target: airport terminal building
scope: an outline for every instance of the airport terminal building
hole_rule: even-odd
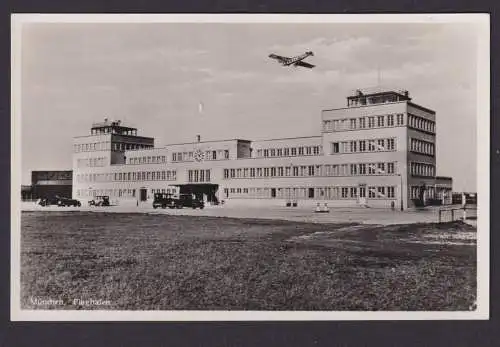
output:
[[[154,148],[154,138],[139,136],[136,128],[128,127],[118,121],[106,120],[92,125],[89,135],[74,138],[73,172],[73,197],[83,201],[99,195],[106,195],[119,202],[150,203],[155,192],[193,193],[209,202],[224,202],[228,204],[272,204],[284,206],[291,201],[301,206],[327,203],[329,207],[365,205],[371,207],[404,208],[435,203],[450,204],[452,195],[452,180],[448,177],[436,176],[436,115],[434,111],[413,103],[407,91],[390,90],[364,91],[358,90],[348,97],[346,107],[322,110],[321,115],[321,133],[317,136],[274,139],[255,141],[244,139],[232,139],[217,141],[202,141],[199,135],[192,142],[173,144],[160,148]]]

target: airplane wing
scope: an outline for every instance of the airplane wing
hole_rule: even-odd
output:
[[[273,59],[275,59],[281,62],[284,62],[291,59],[291,58],[281,56],[274,54],[270,54],[269,57]]]
[[[295,65],[304,67],[309,68],[313,68],[316,66],[302,61],[299,61],[295,63]]]

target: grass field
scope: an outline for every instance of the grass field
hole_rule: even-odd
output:
[[[346,224],[317,224],[285,221],[161,215],[79,212],[23,212],[21,236],[21,308],[100,309],[104,308],[73,305],[72,299],[79,298],[110,300],[106,309],[149,310],[432,310],[468,310],[476,298],[476,264],[475,229],[459,222],[446,224],[421,224],[386,226]],[[32,297],[64,299],[65,305],[34,306]]]

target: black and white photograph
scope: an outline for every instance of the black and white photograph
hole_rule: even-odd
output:
[[[54,15],[18,14],[12,16],[12,140],[11,319],[19,321],[130,320],[188,321],[233,320],[372,320],[489,319],[489,16],[480,14],[272,15]]]

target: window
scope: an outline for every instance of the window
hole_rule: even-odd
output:
[[[366,175],[366,164],[362,163],[364,164],[359,164],[359,174],[362,175]]]
[[[353,175],[357,175],[357,164],[350,164],[350,174]]]
[[[296,166],[294,166],[293,169],[293,176],[297,177],[299,174],[299,168]]]
[[[375,168],[374,164],[368,164],[368,174],[370,175],[374,175],[375,173]]]
[[[339,174],[339,165],[333,165],[332,168],[332,175],[334,176],[338,176]]]
[[[397,124],[398,126],[403,125],[404,125],[404,114],[397,114]]]
[[[306,147],[306,155],[311,155],[312,153],[312,148],[310,147]]]
[[[314,176],[314,167],[315,166],[311,165],[309,166],[308,167],[308,175],[310,176]]]
[[[284,168],[282,167],[278,167],[278,176],[282,177],[284,174]]]
[[[257,175],[258,177],[262,177],[262,172],[263,174],[262,168],[257,168]]]
[[[266,149],[264,151],[264,157],[269,157],[269,151],[270,150]]]
[[[390,198],[394,198],[395,196],[395,190],[393,186],[389,186],[388,188],[387,186],[387,197]]]
[[[333,143],[332,144],[332,153],[339,153],[339,143],[337,142]]]
[[[269,177],[269,168],[264,168],[264,177]]]
[[[384,127],[384,116],[378,116],[377,119],[377,126],[380,127]]]
[[[369,140],[368,143],[368,151],[375,151],[375,141],[373,140]]]
[[[353,152],[357,152],[357,142],[355,141],[351,141],[350,144],[350,152],[355,153]]]
[[[271,149],[270,151],[270,155],[271,157],[275,157],[276,156],[276,152],[275,149]]]
[[[229,150],[224,150],[224,157],[225,159],[229,159]]]
[[[357,128],[356,119],[357,118],[353,118],[351,119],[350,120],[350,129],[355,129]]]
[[[364,129],[366,126],[365,119],[366,118],[363,117],[359,118],[359,127],[360,129]]]
[[[289,156],[290,154],[290,149],[288,148],[284,148],[284,156]]]
[[[319,146],[314,146],[313,149],[313,154],[315,155],[319,155]]]
[[[388,139],[387,140],[387,150],[394,151],[395,149],[395,140],[394,138],[390,138]]]
[[[380,174],[385,174],[385,163],[377,163],[377,173]]]
[[[375,191],[375,187],[370,187],[372,186],[368,187],[369,197],[370,198],[375,198],[376,194],[375,196],[376,189]]]
[[[359,151],[361,152],[365,152],[366,150],[366,141],[362,140],[360,141],[359,142]]]
[[[342,164],[340,167],[341,173],[340,171],[341,176],[347,176],[348,174],[348,164]]]
[[[390,174],[394,174],[395,172],[395,167],[393,162],[389,162],[391,163],[387,163],[387,173]]]
[[[348,188],[346,187],[342,187],[341,192],[341,197],[343,198],[347,198],[348,196]]]
[[[368,127],[371,128],[375,127],[375,117],[368,117]]]
[[[255,168],[250,168],[250,177],[255,177]]]
[[[299,156],[304,155],[304,148],[303,147],[299,147],[298,150],[298,154]]]
[[[359,190],[359,197],[362,198],[366,198],[366,187],[360,187]]]
[[[388,116],[387,114],[387,125],[390,126],[394,126],[394,116],[393,114],[389,114]]]
[[[385,145],[385,140],[383,139],[378,139],[377,142],[377,150],[380,151],[384,151],[386,150]]]
[[[236,173],[235,169],[230,169],[230,176],[231,178],[235,178],[236,174]]]
[[[272,167],[270,171],[270,175],[271,177],[275,177],[276,175],[276,167]]]
[[[280,149],[277,149],[277,156],[279,157],[283,156],[283,151],[280,147]]]
[[[342,143],[341,141],[341,147],[340,149],[341,153],[348,153],[349,151],[349,143],[347,141],[343,141]]]
[[[383,187],[377,187],[377,196],[380,197],[384,198],[385,196],[385,187],[381,186]]]
[[[314,198],[314,188],[309,188],[308,191],[308,197],[310,198]]]
[[[291,154],[292,156],[296,156],[297,154],[297,150],[294,146],[292,149],[291,147]]]
[[[353,198],[357,198],[357,188],[355,187],[351,187],[350,190],[350,197]]]

